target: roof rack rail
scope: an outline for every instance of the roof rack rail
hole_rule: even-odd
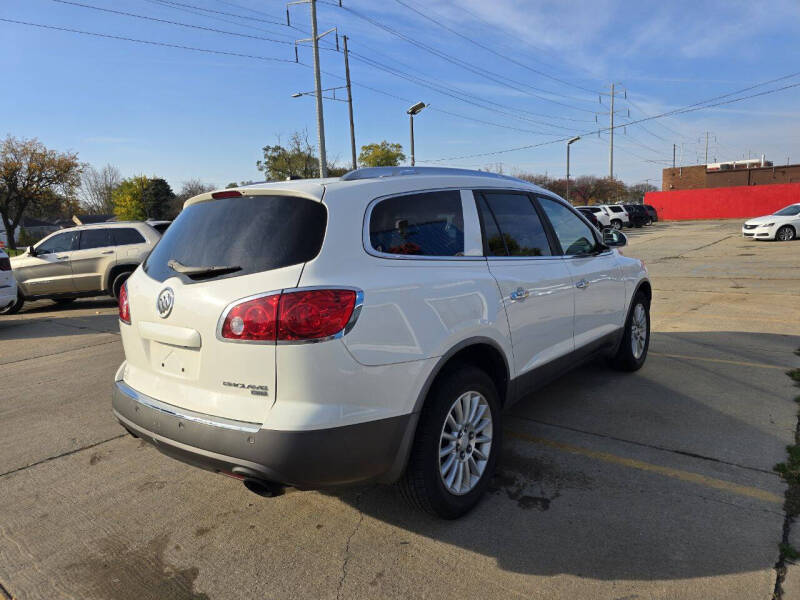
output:
[[[517,178],[505,175],[483,171],[448,167],[370,167],[355,169],[339,177],[341,181],[351,181],[378,178],[413,175],[454,175],[471,176],[501,179],[516,181],[522,181]]]

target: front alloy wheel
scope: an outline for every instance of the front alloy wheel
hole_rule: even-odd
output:
[[[791,241],[795,238],[796,234],[794,228],[788,225],[784,225],[776,233],[776,239],[780,241]]]
[[[492,439],[492,415],[485,397],[476,391],[468,391],[454,401],[447,416],[440,435],[439,473],[446,488],[453,494],[462,495],[472,491],[480,480],[486,468],[491,451]]]

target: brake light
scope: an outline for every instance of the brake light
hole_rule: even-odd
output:
[[[119,299],[119,319],[124,323],[131,324],[131,316],[127,288],[127,282],[124,282],[120,290]]]
[[[10,259],[7,257],[4,257],[0,258],[0,271],[9,271],[11,270],[11,266]]]
[[[240,303],[231,308],[226,315],[221,331],[222,337],[226,339],[254,341],[275,341],[277,327],[277,309],[281,294],[273,294]]]
[[[327,338],[344,330],[350,321],[356,306],[357,294],[354,290],[342,289],[320,289],[272,294],[241,302],[230,308],[225,316],[220,332],[223,339],[250,341],[296,342]]]
[[[282,295],[279,311],[278,341],[294,341],[324,338],[331,336],[343,330],[352,315],[356,300],[356,292],[352,290],[336,289],[321,289],[286,293]]]
[[[216,192],[212,193],[212,199],[221,199],[237,197],[242,197],[242,192],[235,190],[228,190],[224,191]]]

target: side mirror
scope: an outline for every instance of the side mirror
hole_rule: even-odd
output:
[[[627,238],[625,234],[618,230],[609,228],[603,230],[603,243],[607,246],[613,248],[623,247],[627,245]]]
[[[32,245],[27,247],[27,254],[31,256],[36,256],[36,251],[35,249]]]

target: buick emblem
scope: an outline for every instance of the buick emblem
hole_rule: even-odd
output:
[[[161,318],[167,318],[170,314],[173,308],[174,302],[174,291],[168,287],[161,291],[157,299],[157,309],[158,313]]]

